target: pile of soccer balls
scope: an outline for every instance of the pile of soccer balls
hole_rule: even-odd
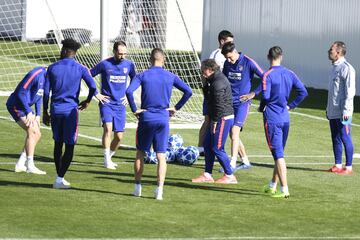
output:
[[[166,159],[167,163],[177,163],[188,166],[194,164],[198,158],[199,156],[199,152],[197,148],[193,146],[184,147],[183,144],[184,142],[182,137],[178,134],[173,134],[169,136],[168,143],[168,147],[166,153]],[[146,163],[158,164],[158,161],[156,157],[156,153],[153,150],[147,151],[143,161]]]

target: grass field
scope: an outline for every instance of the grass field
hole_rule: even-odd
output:
[[[55,169],[52,159],[52,144],[51,133],[48,129],[42,129],[42,138],[36,150],[36,162],[40,168],[46,170],[48,174],[43,176],[36,176],[23,173],[17,175],[12,171],[23,143],[24,133],[15,123],[5,119],[0,119],[1,138],[0,151],[0,238],[154,238],[171,239],[175,238],[250,239],[308,238],[315,239],[360,239],[359,159],[354,159],[354,175],[344,176],[322,172],[333,164],[332,149],[328,122],[324,119],[323,98],[318,99],[324,92],[312,92],[309,99],[291,115],[291,130],[285,154],[288,167],[289,187],[291,195],[290,199],[273,199],[259,191],[269,181],[272,172],[273,162],[266,144],[262,124],[262,116],[252,108],[245,129],[241,134],[242,138],[254,167],[250,170],[237,172],[238,185],[222,186],[214,184],[192,184],[191,179],[203,171],[203,158],[190,167],[169,164],[163,202],[152,199],[156,181],[156,165],[146,165],[143,182],[143,198],[136,198],[131,195],[133,188],[133,176],[132,163],[136,151],[121,149],[113,160],[121,166],[113,172],[102,167],[102,149],[99,141],[80,137],[75,150],[74,162],[65,178],[72,183],[72,189],[63,191],[51,189],[55,176]],[[100,138],[102,129],[98,126],[98,110],[94,101],[89,109],[80,115],[80,133],[91,137]],[[171,130],[183,136],[186,145],[197,145],[197,130]],[[360,141],[360,114],[358,109],[353,118],[355,125],[352,129],[355,151]],[[123,144],[134,145],[134,129],[127,129]],[[221,176],[216,165],[215,178]],[[1,116],[9,116],[5,111],[0,111]],[[0,105],[4,105],[5,98],[0,98]]]

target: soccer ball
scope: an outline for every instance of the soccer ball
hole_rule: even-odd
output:
[[[181,163],[181,156],[183,152],[186,148],[185,147],[182,147],[178,148],[175,152],[175,160],[180,163]]]
[[[168,148],[166,151],[165,155],[166,161],[167,163],[171,163],[175,161],[175,153],[172,149]]]
[[[173,149],[175,151],[179,148],[183,146],[183,138],[178,134],[173,134],[169,136],[168,143],[168,148]]]
[[[158,162],[156,155],[156,153],[152,150],[148,151],[145,151],[145,155],[144,160],[145,163],[153,164],[157,164]]]
[[[179,153],[179,155],[178,162],[184,165],[191,165],[194,163],[195,163],[199,156],[199,152],[197,148],[193,146],[189,146]]]

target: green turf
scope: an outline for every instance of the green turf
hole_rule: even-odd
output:
[[[16,124],[8,120],[0,120],[0,129],[2,138],[0,146],[0,238],[170,238],[190,238],[285,237],[360,237],[359,221],[360,217],[359,182],[358,165],[354,166],[355,175],[349,176],[341,176],[320,171],[330,167],[333,162],[328,122],[291,114],[292,124],[286,152],[288,167],[289,186],[291,195],[290,199],[274,199],[260,192],[262,186],[268,182],[271,177],[273,162],[266,144],[262,124],[262,118],[253,107],[244,131],[241,136],[254,167],[249,170],[236,173],[240,184],[229,186],[222,186],[214,184],[192,184],[190,180],[202,172],[203,159],[199,160],[196,165],[189,167],[169,164],[163,202],[152,199],[156,181],[156,165],[146,165],[143,180],[143,198],[136,198],[131,195],[133,188],[132,162],[135,154],[133,150],[121,149],[113,160],[121,164],[117,171],[106,170],[102,166],[102,150],[99,142],[80,137],[75,150],[74,162],[66,176],[73,186],[71,190],[55,190],[51,188],[55,177],[55,168],[52,162],[52,148],[51,131],[42,129],[42,138],[36,150],[35,160],[40,168],[46,170],[48,174],[44,176],[36,176],[23,173],[17,174],[13,172],[14,165],[22,146],[24,134]],[[102,130],[98,125],[98,112],[96,104],[92,103],[89,109],[80,114],[80,133],[99,138]],[[171,130],[179,133],[184,137],[186,145],[197,145],[197,130]],[[298,109],[297,112],[310,113],[317,116],[324,116],[324,111],[315,107]],[[124,144],[134,145],[134,129],[128,129],[125,134]],[[355,148],[360,140],[359,133],[360,127],[353,127],[352,131]],[[353,122],[360,124],[360,113],[355,113]],[[311,157],[296,158],[297,154]],[[215,178],[220,177],[220,173],[214,172]],[[4,104],[5,99],[0,97],[0,103]],[[1,112],[0,116],[8,116],[5,112]],[[358,164],[358,159],[354,159],[354,163]],[[261,157],[253,155],[265,155]]]

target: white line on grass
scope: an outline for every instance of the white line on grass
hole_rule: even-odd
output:
[[[232,240],[243,239],[258,240],[262,239],[267,240],[278,239],[282,240],[291,239],[301,239],[305,240],[310,239],[360,239],[360,236],[346,237],[283,237],[277,236],[279,237],[213,237],[191,238],[102,238],[100,239],[103,240],[149,240],[147,239],[156,240],[209,240]],[[101,238],[61,238],[62,239],[56,238],[38,238],[36,239],[43,240],[97,240]],[[34,239],[28,238],[0,238],[0,240],[32,240]]]
[[[312,165],[314,166],[319,165],[330,165],[334,163],[332,162],[288,162],[285,164],[290,165]],[[55,163],[51,162],[38,162],[35,164],[44,165],[52,165]],[[85,163],[73,161],[72,164],[73,165],[89,165],[89,163]],[[0,165],[13,165],[16,163],[14,162],[0,162]],[[114,163],[126,165],[127,164],[133,164],[133,162],[122,162],[124,161],[118,162],[114,161]],[[256,164],[273,164],[270,162],[251,162],[255,165]],[[91,164],[102,166],[103,166],[103,162],[92,162]],[[202,162],[197,162],[193,165],[204,164],[203,160]],[[356,162],[351,165],[360,165],[360,163],[359,163]],[[216,165],[221,165],[217,162],[213,163]]]

